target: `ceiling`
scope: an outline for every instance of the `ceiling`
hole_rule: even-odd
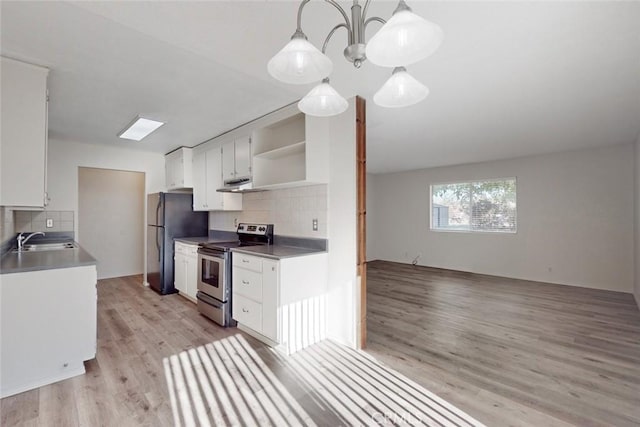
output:
[[[409,1],[415,12],[439,24],[445,32],[445,42],[433,56],[408,70],[431,89],[429,97],[418,105],[402,109],[386,109],[367,102],[368,169],[378,173],[475,162],[634,142],[640,130],[640,2],[429,2]],[[268,59],[284,45],[294,31],[298,2],[283,1],[43,2],[1,2],[1,54],[50,67],[50,138],[104,144],[166,153],[177,147],[195,145],[303,97],[313,85],[291,86],[274,81],[265,70]],[[358,71],[343,59],[344,34],[338,32],[330,42],[328,53],[335,65],[331,83],[346,97],[358,94],[370,100],[391,72],[367,63]],[[328,30],[341,19],[334,8],[318,0],[306,6],[302,25],[310,40],[320,47]],[[137,115],[165,121],[166,125],[139,143],[120,140],[115,136]],[[369,14],[388,18],[397,2],[373,0]]]

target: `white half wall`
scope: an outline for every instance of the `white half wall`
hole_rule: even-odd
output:
[[[330,162],[328,193],[328,210],[329,274],[327,300],[327,336],[353,348],[357,347],[359,323],[359,286],[357,272],[357,227],[356,144],[356,117],[355,98],[350,98],[348,110],[337,116],[329,118]]]
[[[397,173],[373,175],[369,185],[374,221],[368,247],[369,258],[408,263],[420,254],[419,265],[531,280],[633,293],[634,276],[634,146],[630,144],[606,148],[575,151],[540,156]],[[432,232],[429,226],[430,184],[500,177],[517,177],[517,234],[449,232]]]
[[[635,202],[634,219],[634,249],[635,247],[634,256],[634,264],[635,268],[634,275],[634,296],[639,308],[640,308],[640,133],[634,147],[635,149],[635,157],[634,155],[635,163],[634,198]]]
[[[125,149],[102,145],[55,140],[50,140],[48,151],[48,192],[51,200],[47,210],[72,210],[76,213],[73,217],[78,218],[78,167],[86,167],[141,172],[145,172],[145,190],[146,194],[165,190],[165,162],[162,154]],[[78,221],[75,221],[75,233],[78,237]],[[146,220],[142,223],[146,234]],[[144,245],[146,251],[146,235],[144,235]],[[144,201],[146,213],[146,196]],[[147,262],[143,252],[143,259]]]

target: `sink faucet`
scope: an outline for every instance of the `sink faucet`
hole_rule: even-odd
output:
[[[36,235],[40,235],[45,236],[45,232],[34,232],[29,234],[28,236],[24,237],[24,232],[22,232],[18,235],[17,239],[18,247],[18,252],[22,252],[25,243],[34,236]]]

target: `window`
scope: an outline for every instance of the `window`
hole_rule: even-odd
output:
[[[500,179],[431,185],[431,229],[441,231],[501,232],[516,233],[516,178]]]

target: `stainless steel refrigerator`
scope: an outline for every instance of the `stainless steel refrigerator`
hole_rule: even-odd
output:
[[[147,281],[152,289],[161,294],[169,294],[177,292],[174,287],[174,238],[183,237],[199,237],[208,235],[208,212],[193,212],[193,195],[186,193],[154,193],[148,195],[147,206]]]

